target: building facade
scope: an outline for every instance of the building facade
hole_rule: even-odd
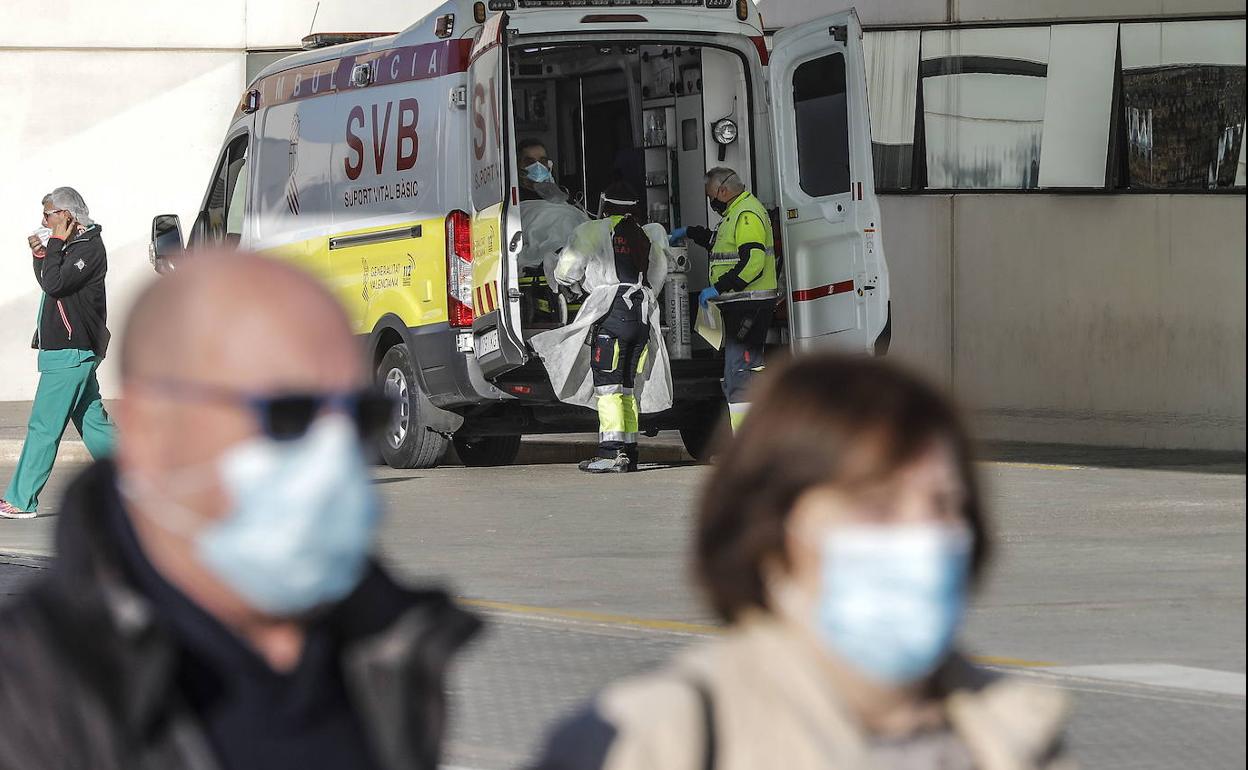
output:
[[[859,0],[868,62],[876,184],[881,193],[893,295],[893,354],[947,384],[971,407],[981,436],[1000,439],[1243,450],[1245,425],[1245,3],[1241,0],[1009,0]],[[111,326],[119,330],[132,294],[152,275],[146,251],[152,214],[176,213],[189,223],[200,206],[227,122],[250,75],[293,49],[308,32],[381,32],[402,29],[437,3],[383,0],[362,6],[341,0],[223,0],[215,4],[72,0],[55,8],[10,2],[0,8],[0,89],[10,101],[0,118],[0,237],[13,251],[0,265],[0,360],[9,376],[0,381],[0,400],[30,399],[37,375],[28,342],[39,300],[24,249],[25,236],[39,225],[39,200],[56,185],[73,185],[85,195],[110,250]],[[828,0],[760,0],[768,28],[781,29],[829,11]],[[106,396],[116,391],[112,363],[102,371]]]
[[[27,236],[40,225],[40,198],[61,184],[78,188],[101,227],[109,255],[110,327],[119,332],[134,294],[153,275],[147,251],[153,214],[177,213],[189,224],[200,207],[225,131],[250,74],[297,48],[309,32],[399,30],[440,3],[429,1],[372,0],[367,7],[341,0],[221,0],[207,4],[188,0],[73,0],[57,4],[0,2],[0,92],[7,102],[0,114],[0,242],[8,245],[6,258],[0,260],[0,352],[0,400],[32,399],[37,378],[34,353],[29,348],[39,297],[24,244]],[[106,397],[116,393],[116,355],[102,368],[101,381]]]
[[[893,292],[894,355],[949,383],[973,413],[979,435],[997,439],[1244,450],[1245,420],[1245,5],[1225,0],[968,1],[862,0],[875,164]],[[789,26],[818,16],[827,3],[816,0],[761,0],[767,27]]]

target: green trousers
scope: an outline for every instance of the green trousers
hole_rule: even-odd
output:
[[[23,511],[36,511],[39,497],[51,473],[62,436],[71,419],[92,456],[97,459],[111,455],[115,438],[115,429],[106,412],[96,376],[99,360],[91,358],[77,364],[42,370],[28,425],[27,434],[17,467],[2,498]]]

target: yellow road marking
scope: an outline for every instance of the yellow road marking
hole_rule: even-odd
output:
[[[980,464],[987,465],[1030,469],[1053,470],[1085,470],[1086,466],[1055,464],[1036,463],[1016,461],[980,461]]]
[[[462,604],[475,608],[536,617],[582,621],[624,627],[698,634],[718,634],[722,629],[716,626],[678,621],[646,618],[589,611],[546,607],[476,599],[459,599]]]
[[[976,655],[972,655],[971,660],[979,665],[1024,668],[1045,668],[1058,666],[1058,664],[1052,662],[1028,660],[1008,657]]]
[[[647,618],[609,613],[529,605],[487,600],[460,598],[461,604],[479,609],[540,618],[578,621],[618,627],[706,635],[722,634],[724,627],[680,621]],[[1044,668],[1059,665],[1054,663],[996,656],[972,656],[972,660],[981,665],[1023,668]]]

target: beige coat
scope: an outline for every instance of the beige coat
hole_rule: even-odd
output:
[[[833,693],[813,672],[818,670],[817,650],[773,619],[757,619],[682,654],[665,670],[611,687],[600,696],[596,711],[617,730],[602,770],[704,770],[704,712],[692,681],[703,681],[712,698],[715,722],[717,770],[871,770],[864,734]],[[981,670],[957,658],[941,672],[942,691],[949,692],[946,711],[953,728],[969,750],[978,770],[1055,770],[1074,766],[1060,754],[1067,699],[1061,691]]]

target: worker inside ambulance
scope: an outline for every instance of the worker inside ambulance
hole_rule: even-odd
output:
[[[541,140],[529,138],[520,141],[517,147],[520,178],[520,211],[524,242],[518,259],[521,270],[521,286],[529,289],[523,293],[527,300],[525,310],[527,325],[543,325],[559,322],[553,274],[560,252],[577,226],[590,220],[585,211],[569,202],[569,192],[559,185],[554,175],[554,166]]]

